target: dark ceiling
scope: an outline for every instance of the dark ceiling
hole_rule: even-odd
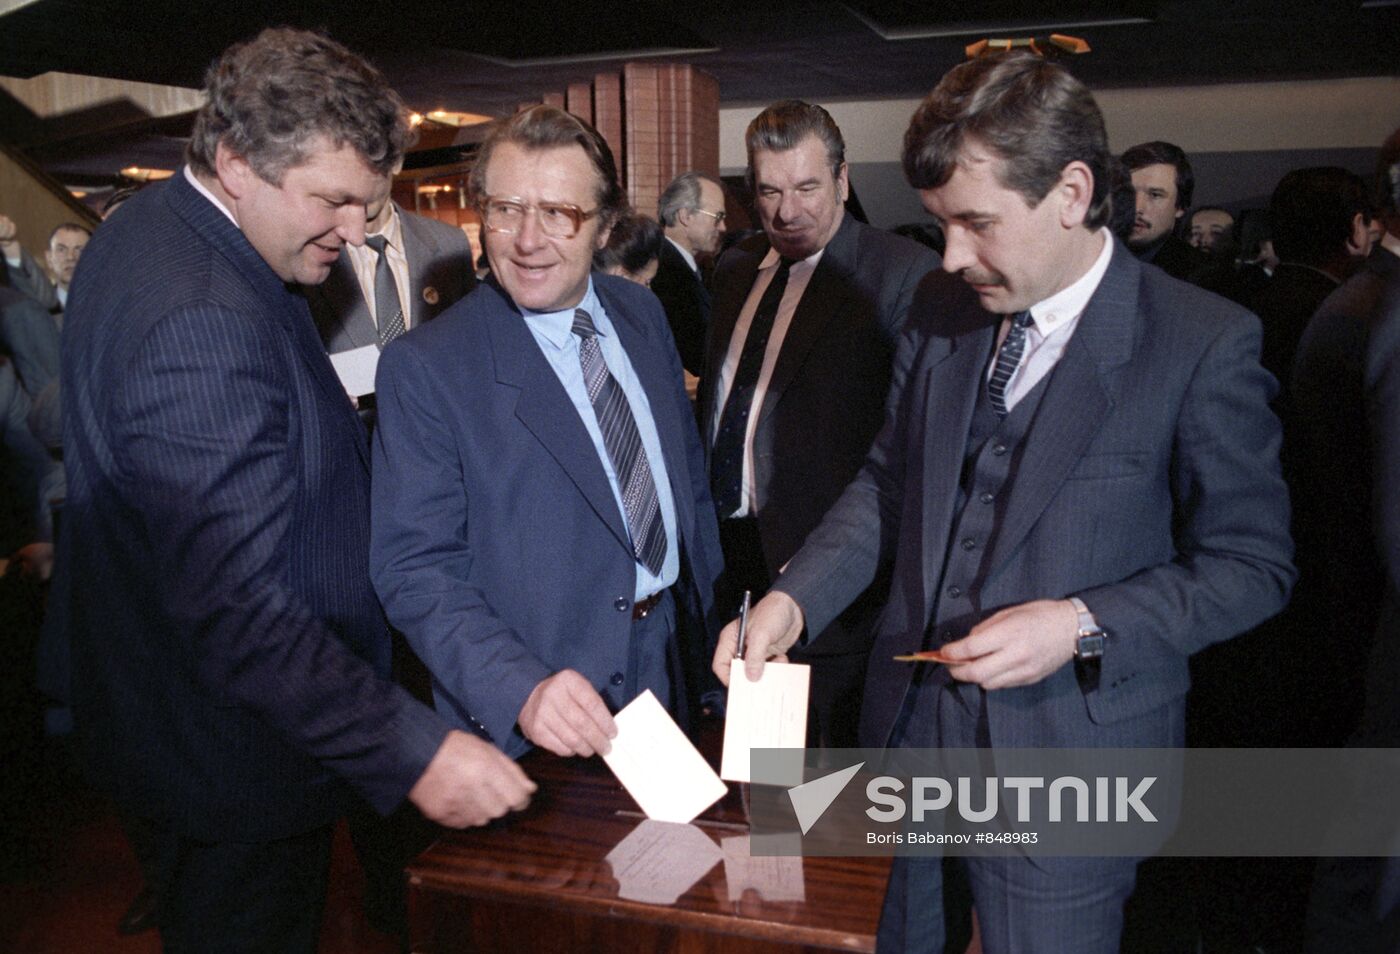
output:
[[[1067,33],[1087,39],[1093,51],[1068,61],[1075,74],[1095,88],[1400,74],[1400,0],[1333,0],[1308,4],[1251,0],[1074,0],[911,3],[889,0],[660,3],[643,0],[524,0],[487,2],[314,0],[293,5],[259,0],[194,5],[170,0],[37,0],[0,17],[0,74],[26,77],[53,70],[197,88],[206,66],[221,49],[269,24],[319,27],[376,61],[412,106],[505,115],[517,105],[642,56],[694,63],[716,77],[725,105],[797,96],[818,100],[912,96],[926,92],[975,39]],[[80,115],[40,120],[0,92],[0,139],[19,147],[64,182],[81,182],[127,164],[170,165],[189,122],[181,118],[153,121],[117,103]]]

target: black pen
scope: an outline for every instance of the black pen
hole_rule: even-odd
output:
[[[745,590],[739,612],[739,625],[736,654],[738,658],[743,659],[746,643],[747,620],[751,602],[751,591]]]

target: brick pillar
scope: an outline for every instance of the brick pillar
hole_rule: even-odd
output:
[[[594,122],[593,91],[591,84],[587,82],[571,83],[567,88],[565,96],[568,111],[577,117],[590,124]]]
[[[627,182],[624,146],[624,122],[621,75],[615,73],[595,75],[593,87],[594,125],[611,149],[624,187]]]
[[[639,211],[653,216],[662,189],[679,173],[693,169],[719,174],[718,87],[715,79],[687,64],[627,63],[623,72],[624,129],[626,185],[631,202]]]

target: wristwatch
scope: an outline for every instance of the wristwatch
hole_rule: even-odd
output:
[[[1079,661],[1090,661],[1100,659],[1104,653],[1107,641],[1107,635],[1084,603],[1077,597],[1068,597],[1069,601],[1078,613],[1077,634],[1074,653],[1074,658]]]

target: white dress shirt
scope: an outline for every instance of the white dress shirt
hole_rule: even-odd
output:
[[[1115,245],[1106,229],[1099,231],[1103,246],[1095,262],[1085,274],[1069,286],[1046,299],[1031,306],[1032,324],[1026,328],[1026,340],[1021,360],[1008,382],[1005,391],[1005,403],[1008,411],[1036,386],[1057,364],[1071,338],[1088,303],[1106,273]],[[1010,331],[1012,315],[1007,315],[1002,322],[996,339],[998,350]],[[996,364],[994,352],[985,376],[989,381]]]
[[[396,283],[405,330],[413,327],[408,264],[404,248],[402,223],[397,208],[392,205],[388,222],[380,232],[368,234],[383,234],[387,240],[384,253]],[[346,246],[350,261],[377,328],[383,318],[390,317],[373,314],[376,301],[375,278],[379,254],[367,244],[358,246],[351,244]]]

